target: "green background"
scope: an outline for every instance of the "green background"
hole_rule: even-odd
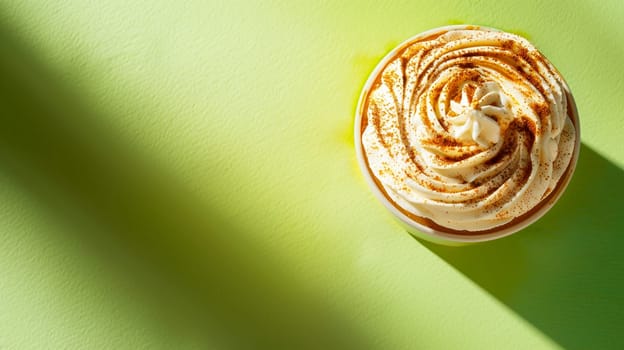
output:
[[[624,147],[621,140],[624,81],[624,1],[494,1],[261,2],[82,0],[0,1],[0,349],[161,349],[228,348],[455,349],[622,348],[624,324],[624,222],[622,218]],[[361,87],[379,59],[395,45],[416,33],[438,26],[460,23],[481,24],[515,32],[530,39],[566,77],[578,104],[583,144],[576,174],[560,202],[540,221],[514,236],[494,242],[459,248],[437,246],[411,238],[372,195],[356,165],[352,134],[354,110]]]

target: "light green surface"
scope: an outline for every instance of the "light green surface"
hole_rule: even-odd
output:
[[[621,143],[624,46],[624,2],[613,0],[595,4],[584,1],[435,1],[232,3],[224,6],[206,1],[25,1],[0,2],[0,349],[123,349],[260,348],[457,349],[622,348],[624,265],[620,252],[624,243],[622,213],[624,149]],[[394,45],[425,29],[455,23],[482,24],[520,33],[539,47],[567,78],[579,106],[583,144],[576,176],[559,204],[539,222],[522,233],[500,241],[463,248],[441,247],[423,243],[406,234],[369,192],[356,166],[351,134],[353,115],[359,90],[378,60]]]

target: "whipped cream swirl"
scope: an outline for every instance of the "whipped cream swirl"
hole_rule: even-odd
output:
[[[535,47],[526,40],[516,35],[478,27],[457,27],[413,40],[399,47],[382,69],[362,102],[363,125],[362,144],[369,169],[390,199],[403,211],[414,216],[427,218],[441,226],[456,231],[484,231],[506,224],[532,210],[555,189],[572,160],[577,134],[568,109],[569,89],[557,71]]]

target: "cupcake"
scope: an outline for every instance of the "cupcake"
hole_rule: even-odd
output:
[[[520,36],[489,28],[462,25],[438,28],[418,35],[402,43],[383,58],[371,75],[362,91],[356,113],[355,131],[356,151],[363,173],[379,199],[414,235],[440,243],[473,242],[495,239],[518,231],[541,217],[559,198],[571,178],[578,156],[580,141],[578,116],[570,90],[558,71],[530,42]]]

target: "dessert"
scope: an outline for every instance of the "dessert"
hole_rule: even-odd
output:
[[[419,35],[401,44],[383,59],[370,77],[362,93],[356,114],[356,147],[362,170],[380,199],[405,223],[418,231],[454,240],[466,241],[491,239],[517,231],[543,215],[554,203],[568,183],[576,163],[580,141],[578,117],[572,96],[566,83],[549,61],[528,40],[513,34],[477,26],[453,26],[435,29]]]

